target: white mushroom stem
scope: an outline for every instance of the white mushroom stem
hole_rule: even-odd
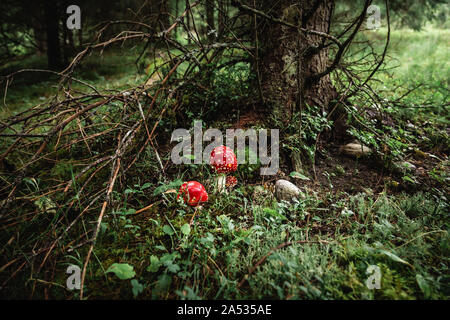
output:
[[[215,184],[218,192],[221,193],[227,193],[226,188],[226,175],[222,173],[216,177],[216,182]]]
[[[194,210],[194,213],[190,221],[189,226],[193,226],[192,225],[195,219],[195,217],[197,213],[197,211],[199,211],[204,207],[200,206],[196,206]]]

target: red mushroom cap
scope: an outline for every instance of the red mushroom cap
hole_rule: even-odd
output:
[[[232,187],[236,186],[238,181],[236,177],[232,176],[227,176],[226,179],[225,183],[226,187],[232,188]]]
[[[182,186],[180,187],[177,199],[179,199],[180,195],[183,195],[183,198],[186,203],[190,206],[196,206],[203,202],[206,202],[208,199],[208,195],[204,186],[200,183],[196,181],[190,181],[182,184]]]
[[[235,154],[232,149],[225,146],[220,146],[213,149],[211,153],[210,160],[210,165],[214,168],[217,173],[227,173],[236,171],[237,167],[237,159]]]

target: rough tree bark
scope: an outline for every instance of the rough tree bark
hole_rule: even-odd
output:
[[[259,65],[262,92],[265,102],[269,102],[276,108],[281,108],[286,112],[303,109],[304,103],[318,105],[325,109],[332,100],[336,98],[337,94],[328,74],[314,81],[309,78],[325,70],[329,63],[328,48],[317,50],[312,49],[323,44],[324,38],[320,36],[310,34],[306,35],[293,28],[265,19],[261,23],[262,29],[259,33],[261,48]],[[334,4],[333,0],[298,1],[282,0],[275,3],[271,1],[265,0],[261,7],[263,11],[273,17],[307,29],[328,33],[330,28],[331,16]]]
[[[186,17],[186,27],[189,31],[190,29],[190,14],[187,14]],[[186,0],[185,3],[185,10],[186,10],[190,7],[190,3],[189,0]],[[192,38],[188,37],[188,44],[191,44],[191,39]]]
[[[224,31],[224,24],[226,23],[227,17],[226,11],[227,9],[227,5],[226,0],[219,0],[218,3],[218,37],[221,38],[222,38]]]
[[[163,30],[167,29],[170,25],[170,12],[169,1],[167,0],[162,0],[160,3],[159,14],[160,12],[160,21],[162,25],[161,30]]]
[[[206,5],[206,16],[207,28],[207,32],[208,38],[210,42],[213,42],[215,37],[213,32],[211,31],[215,29],[214,9],[214,0],[206,0],[205,7]]]
[[[150,1],[147,1],[148,23],[154,30],[156,32],[162,31],[166,29],[170,26],[170,8],[168,0],[154,0]]]
[[[30,26],[33,31],[34,39],[39,54],[45,54],[47,45],[46,42],[46,24],[43,9],[42,3],[34,2],[30,4],[29,3],[29,7],[23,9],[25,10],[29,10],[33,13],[30,19],[29,18]]]
[[[175,0],[175,17],[178,17],[179,15],[179,1],[181,0]],[[177,39],[178,33],[178,24],[175,28],[174,33],[175,35],[175,39]]]
[[[59,20],[58,13],[57,0],[47,0],[44,7],[46,22],[47,46],[47,50],[48,68],[57,70],[62,65],[61,60],[61,54],[59,38],[59,31],[58,26]]]

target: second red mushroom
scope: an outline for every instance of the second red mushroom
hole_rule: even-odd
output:
[[[226,184],[226,174],[236,171],[237,167],[237,159],[235,154],[232,149],[225,146],[220,146],[213,149],[211,153],[210,160],[210,164],[218,175],[216,179],[215,186],[219,192],[224,192]]]

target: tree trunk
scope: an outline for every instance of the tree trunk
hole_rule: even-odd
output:
[[[61,56],[59,38],[59,34],[58,25],[59,21],[58,14],[57,2],[54,0],[49,0],[45,2],[46,35],[47,33],[47,51],[48,67],[51,69],[57,69],[61,67]]]
[[[82,30],[84,29],[80,28],[78,31],[78,43],[79,49],[82,49],[83,43],[83,34]]]
[[[178,17],[180,13],[179,12],[179,0],[175,0],[175,18],[179,18]],[[178,23],[175,27],[174,33],[175,35],[175,39],[179,38],[178,37]]]
[[[213,30],[215,30],[214,8],[214,0],[206,0],[206,9],[207,35],[210,42],[214,42],[215,36]]]
[[[30,19],[30,26],[33,30],[34,39],[39,54],[45,54],[47,45],[46,42],[46,27],[45,16],[43,15],[42,4],[38,3],[33,3],[33,8],[32,6],[33,15]],[[30,8],[25,8],[22,10],[26,10]]]
[[[37,27],[36,26],[33,30],[34,38],[36,45],[38,54],[44,54],[46,51],[46,33],[45,28],[43,31],[41,28]]]
[[[264,101],[285,114],[289,114],[296,110],[302,110],[305,103],[312,105],[319,105],[326,110],[331,100],[336,98],[337,94],[328,75],[313,81],[309,77],[325,70],[329,63],[328,49],[323,49],[315,53],[311,48],[323,44],[324,38],[319,36],[300,33],[297,29],[264,19],[262,23],[262,30],[258,36],[262,46],[258,63],[261,79],[260,86]],[[267,0],[262,2],[261,10],[273,17],[308,29],[327,33],[329,29],[334,0],[312,1],[297,1],[281,0],[275,3]],[[316,9],[314,2],[320,3]],[[264,8],[272,8],[268,13]]]
[[[159,20],[162,26],[161,26],[160,30],[162,31],[167,29],[170,25],[170,14],[169,1],[167,0],[162,0],[160,3],[159,13],[160,17]]]
[[[186,32],[189,32],[190,30],[190,14],[189,12],[186,16],[186,28],[187,28]],[[189,0],[186,0],[185,3],[185,9],[187,10],[190,6]],[[191,39],[188,35],[188,44],[191,44]]]
[[[226,22],[227,19],[226,8],[227,7],[226,0],[219,0],[218,3],[218,37],[221,38],[222,38],[224,31],[224,26]]]

